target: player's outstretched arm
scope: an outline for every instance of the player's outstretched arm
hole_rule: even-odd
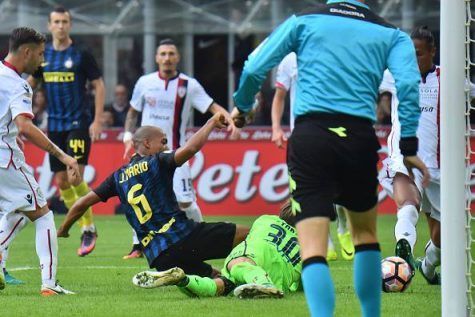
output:
[[[180,166],[187,161],[192,157],[203,147],[207,140],[210,133],[216,128],[221,129],[227,127],[229,123],[221,112],[215,114],[208,120],[206,124],[202,127],[187,141],[185,145],[177,149],[174,156],[175,162],[178,166]]]
[[[94,120],[89,129],[91,140],[93,142],[99,139],[102,131],[102,125],[100,121],[103,113],[105,100],[105,86],[104,82],[102,78],[97,78],[99,79],[92,80],[91,83],[95,91],[95,113]]]
[[[281,126],[281,121],[282,119],[287,91],[284,89],[277,87],[274,96],[272,104],[271,114],[272,122],[272,142],[276,144],[277,147],[282,148],[284,143],[287,139],[283,130]]]
[[[129,107],[126,117],[124,129],[124,135],[123,140],[125,148],[123,158],[125,160],[131,159],[130,158],[132,154],[133,146],[132,136],[133,138],[133,132],[136,127],[137,123],[138,117],[139,112],[132,107]]]
[[[60,237],[65,237],[65,238],[69,237],[69,231],[71,227],[87,210],[90,207],[101,201],[98,195],[93,191],[91,191],[86,195],[77,200],[68,212],[65,219],[57,231],[57,236]]]
[[[23,115],[19,115],[15,117],[14,121],[18,129],[20,134],[22,134],[35,145],[51,154],[57,158],[70,169],[70,175],[73,177],[77,177],[80,175],[77,161],[73,158],[65,153],[52,142],[39,128],[35,126],[30,118]]]

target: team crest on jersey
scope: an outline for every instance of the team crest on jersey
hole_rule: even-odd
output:
[[[73,62],[71,58],[69,58],[65,61],[64,66],[69,69],[73,67]]]
[[[145,97],[145,102],[151,107],[155,107],[157,103],[157,99],[153,97]]]
[[[187,89],[186,87],[180,86],[182,87],[178,87],[177,92],[178,96],[181,98],[182,98],[186,95]]]

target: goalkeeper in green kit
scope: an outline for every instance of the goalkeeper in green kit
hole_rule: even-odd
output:
[[[171,285],[176,285],[182,292],[191,297],[204,297],[225,296],[234,290],[234,295],[239,298],[282,298],[285,292],[292,292],[301,289],[301,275],[302,265],[299,253],[299,247],[296,234],[294,218],[291,211],[290,202],[286,202],[281,208],[279,216],[264,215],[256,219],[245,241],[236,246],[226,259],[220,276],[213,279],[194,275],[185,275],[181,268],[173,268],[166,271],[158,272],[147,271],[136,274],[133,279],[133,283],[139,287],[150,288]]]

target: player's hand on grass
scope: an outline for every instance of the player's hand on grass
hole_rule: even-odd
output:
[[[131,140],[129,140],[124,142],[125,150],[124,149],[123,159],[127,161],[128,161],[131,159],[133,152],[133,141]]]
[[[60,227],[57,231],[57,237],[69,238],[67,237],[69,237],[69,233],[68,231],[70,230],[66,230],[62,227],[64,226],[60,226]]]
[[[285,134],[285,133],[281,127],[282,126],[278,126],[274,127],[273,125],[272,130],[272,137],[271,141],[279,148],[283,148],[284,143],[287,142],[287,138]]]
[[[414,155],[415,156],[405,156],[403,160],[403,161],[409,172],[412,179],[414,179],[414,174],[413,176],[412,170],[413,168],[417,169],[421,172],[422,176],[422,183],[423,187],[427,187],[429,185],[430,179],[430,175],[428,170],[424,163],[423,163],[418,156]]]
[[[99,120],[94,120],[92,124],[90,125],[89,130],[90,137],[92,142],[99,140],[102,132],[102,126]]]

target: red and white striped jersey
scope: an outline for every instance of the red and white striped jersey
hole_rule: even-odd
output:
[[[419,105],[421,114],[417,131],[417,136],[419,140],[419,146],[418,155],[428,168],[439,168],[439,155],[440,145],[439,141],[440,131],[439,125],[440,119],[440,66],[435,66],[421,81],[419,85]],[[399,103],[396,94],[395,82],[390,72],[386,70],[384,74],[383,80],[379,88],[380,92],[388,91],[392,94],[391,111],[392,130],[388,138],[388,142],[389,157],[393,158],[401,155],[399,149],[400,129],[400,125],[397,112],[397,108]],[[467,83],[470,87],[470,94],[472,98],[475,96],[475,85],[471,83]]]
[[[291,130],[293,130],[294,124],[294,120],[293,107],[295,99],[296,82],[298,73],[297,60],[296,54],[293,52],[284,57],[278,67],[276,75],[276,81],[275,86],[283,89],[290,92],[290,124]]]
[[[0,140],[0,168],[8,168],[11,164],[18,169],[25,163],[25,158],[23,153],[16,142],[16,138],[18,135],[18,130],[16,125],[13,121],[19,115],[24,115],[33,119],[32,106],[32,90],[27,81],[20,77],[15,68],[3,60],[0,64]]]
[[[179,72],[176,77],[167,80],[160,77],[159,72],[154,72],[140,77],[135,86],[130,104],[136,110],[142,113],[142,119],[141,126],[149,125],[158,127],[162,129],[166,135],[172,149],[175,149],[185,144],[185,132],[190,120],[192,107],[196,109],[202,113],[206,112],[213,102],[213,98],[209,97],[197,80]]]

